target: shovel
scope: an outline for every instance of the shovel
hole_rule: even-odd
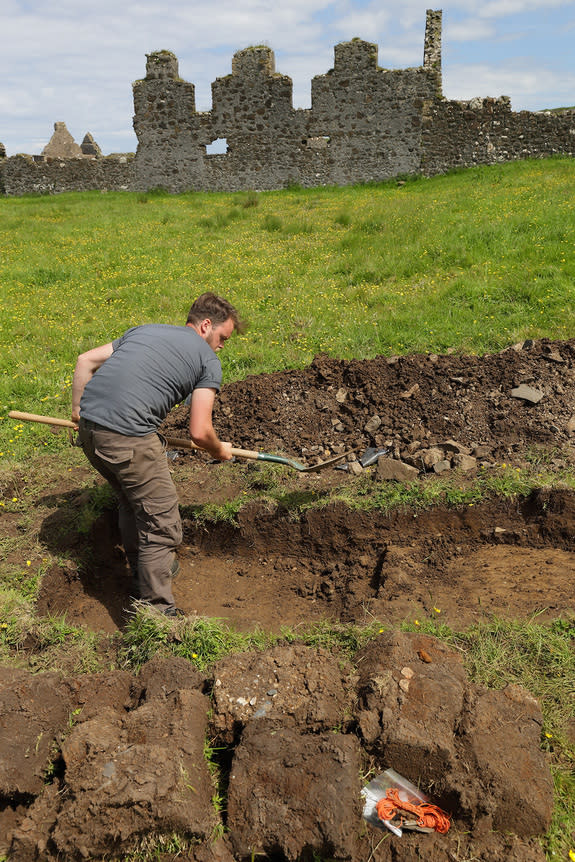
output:
[[[231,453],[235,457],[283,464],[301,472],[318,472],[337,463],[348,456],[349,452],[341,454],[327,460],[311,466],[306,466],[295,460],[282,456],[244,449],[232,448]],[[13,419],[35,422],[72,429],[76,428],[75,424],[69,420],[17,411],[10,411],[8,415]],[[169,437],[164,437],[169,447],[197,450],[202,449],[189,440]]]

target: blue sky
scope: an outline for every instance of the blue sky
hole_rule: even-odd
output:
[[[276,71],[293,79],[295,107],[309,107],[311,77],[326,73],[333,65],[333,46],[358,36],[378,44],[378,65],[389,69],[422,65],[427,0],[285,0],[275,4],[265,0],[219,0],[218,4],[199,0],[113,0],[86,3],[75,0],[0,0],[0,139],[9,154],[39,153],[51,137],[55,121],[64,121],[78,143],[89,130],[104,153],[134,151],[138,142],[132,129],[133,109],[131,83],[145,74],[146,53],[167,48],[178,56],[180,76],[195,85],[197,110],[210,110],[212,80],[230,73],[233,54],[251,44],[267,44],[275,53]],[[575,0],[468,0],[460,0],[432,8],[443,8],[443,88],[446,98],[464,100],[479,96],[510,96],[513,110],[532,110],[575,105]]]

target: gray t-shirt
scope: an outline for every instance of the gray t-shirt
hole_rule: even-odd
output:
[[[130,329],[113,342],[113,353],[96,372],[84,389],[80,405],[81,416],[119,433],[131,436],[143,436],[156,430],[173,407],[183,401],[197,388],[220,389],[222,377],[221,364],[215,352],[192,327],[157,324],[147,324]]]

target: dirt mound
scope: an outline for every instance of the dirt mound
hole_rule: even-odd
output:
[[[575,338],[564,342],[528,341],[497,354],[479,357],[460,355],[415,355],[359,361],[335,360],[323,355],[315,358],[309,368],[250,377],[242,381],[224,386],[216,407],[215,424],[221,437],[241,448],[257,448],[305,456],[335,454],[356,447],[388,447],[397,454],[417,441],[425,449],[451,439],[472,450],[482,445],[483,456],[495,460],[521,456],[537,445],[561,447],[575,432]],[[180,437],[187,427],[187,411],[183,407],[173,413],[165,427],[167,433]]]
[[[245,860],[253,858],[309,862],[315,858],[406,862],[422,854],[431,862],[451,862],[461,852],[492,862],[543,860],[535,836],[549,828],[553,796],[550,768],[538,745],[542,719],[537,703],[516,686],[494,693],[468,683],[459,656],[431,637],[387,632],[358,655],[357,667],[347,666],[324,650],[289,644],[260,653],[233,656],[216,663],[208,676],[198,675],[183,659],[155,657],[136,678],[117,674],[69,678],[7,670],[0,671],[0,698],[4,728],[18,724],[18,738],[0,735],[0,764],[25,763],[21,776],[5,766],[0,772],[1,848],[15,862],[121,857],[146,836],[178,832],[192,843],[177,857],[192,860]],[[452,817],[448,835],[408,833],[397,839],[361,822],[361,772],[369,761],[372,775],[392,762],[396,771],[420,784]],[[203,755],[206,731],[221,759],[221,787],[215,786]],[[228,807],[223,811],[211,800],[224,791]]]

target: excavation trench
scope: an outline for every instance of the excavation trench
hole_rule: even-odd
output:
[[[575,538],[575,496],[568,490],[537,491],[521,502],[499,499],[472,506],[395,512],[389,515],[376,511],[352,511],[342,503],[309,510],[297,520],[274,504],[248,504],[233,523],[197,523],[184,516],[184,541],[179,551],[181,570],[174,584],[175,601],[188,613],[218,618],[242,631],[258,627],[277,633],[283,627],[323,619],[363,625],[376,619],[386,624],[437,616],[455,629],[494,615],[522,620],[538,613],[540,619],[557,618],[575,606],[575,584],[571,576]],[[93,554],[91,564],[80,563],[77,570],[55,567],[44,579],[39,604],[40,613],[66,612],[68,620],[108,631],[122,627],[128,605],[129,575],[119,541],[113,511],[99,517],[90,541]]]

